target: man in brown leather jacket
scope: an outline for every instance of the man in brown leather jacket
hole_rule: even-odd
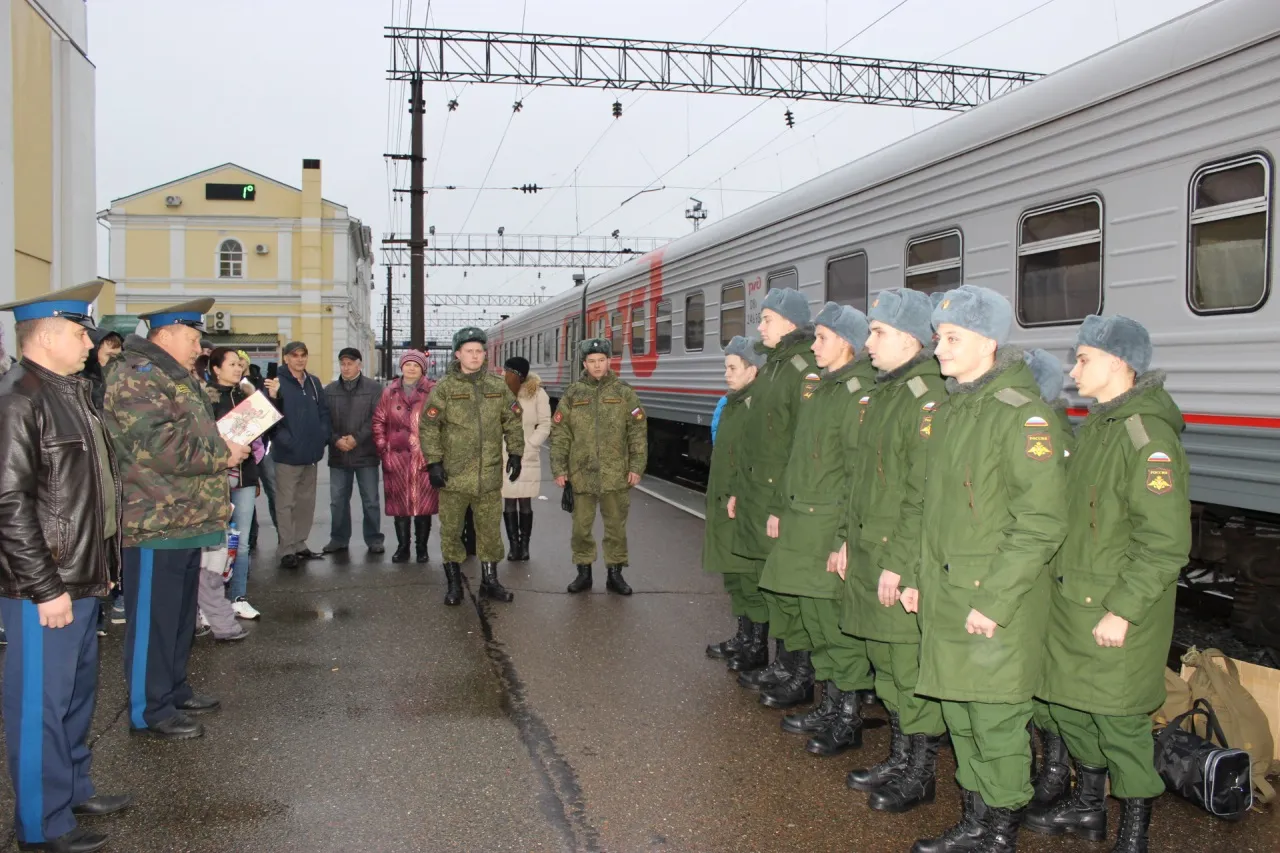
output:
[[[0,307],[14,312],[21,359],[0,381],[0,613],[10,635],[3,673],[4,729],[16,802],[16,833],[19,849],[88,852],[104,847],[108,838],[77,825],[76,816],[109,814],[131,805],[132,797],[96,795],[89,777],[91,755],[86,741],[96,698],[98,662],[97,610],[120,570],[120,493],[114,459],[86,380],[78,376],[93,345],[85,331],[94,327],[87,310],[103,285],[95,282]]]

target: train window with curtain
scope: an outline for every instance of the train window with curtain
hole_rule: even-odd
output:
[[[631,319],[632,333],[630,347],[632,355],[647,355],[647,345],[646,306],[642,303],[631,307]]]
[[[549,330],[545,335],[543,347],[542,360],[544,364],[554,364],[553,335]]]
[[[1101,313],[1104,282],[1102,278],[1103,211],[1101,198],[1089,197],[1024,212],[1019,225],[1017,293],[1016,297],[1018,321],[1022,327],[1080,322],[1089,314]]]
[[[739,281],[722,287],[720,310],[720,335],[722,348],[726,346],[733,337],[739,335],[745,335],[745,291],[743,282]]]
[[[864,312],[867,308],[868,292],[868,263],[866,253],[860,251],[829,260],[826,267],[826,300],[849,306]]]
[[[703,294],[700,292],[686,297],[685,308],[684,333],[684,352],[698,352],[703,350],[705,329],[705,302]]]
[[[1267,299],[1269,259],[1270,162],[1261,155],[1203,167],[1192,180],[1190,215],[1188,297],[1191,308],[1198,313],[1254,311]]]
[[[963,241],[959,229],[913,239],[907,243],[904,283],[906,287],[926,293],[946,292],[962,284],[963,268],[962,257]]]
[[[792,269],[770,273],[767,277],[766,288],[766,292],[775,288],[786,288],[799,289],[798,271],[794,268]]]
[[[221,242],[218,252],[218,278],[243,278],[243,271],[244,250],[241,243],[234,239],[227,239]]]
[[[655,311],[655,352],[659,354],[670,353],[671,349],[672,329],[672,312],[670,300],[664,300],[657,303]]]

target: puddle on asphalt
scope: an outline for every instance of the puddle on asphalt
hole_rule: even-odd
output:
[[[311,622],[329,622],[351,618],[354,614],[354,610],[346,606],[332,607],[326,604],[313,608],[300,608],[286,609],[277,611],[273,609],[271,613],[271,620],[290,624],[303,624]]]

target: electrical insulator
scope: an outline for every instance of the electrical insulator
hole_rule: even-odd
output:
[[[784,114],[785,123],[789,128],[793,128],[795,123],[794,115],[792,111],[788,108]]]
[[[448,111],[456,111],[459,105],[458,99],[450,99],[447,105]]]
[[[618,118],[622,117],[623,111],[622,105],[620,101],[615,101],[612,106],[612,111],[613,117]]]

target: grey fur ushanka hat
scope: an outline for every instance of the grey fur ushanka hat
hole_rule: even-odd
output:
[[[933,332],[931,318],[934,306],[927,294],[907,288],[892,288],[875,294],[867,312],[868,321],[877,321],[914,337],[927,347],[932,343]]]
[[[803,328],[811,322],[811,311],[807,300],[800,291],[790,288],[776,288],[769,291],[762,306],[762,310],[771,310],[783,317],[798,327]]]
[[[1064,382],[1063,363],[1055,356],[1043,349],[1036,348],[1024,351],[1024,360],[1030,369],[1041,392],[1042,399],[1046,402],[1052,402],[1060,398]]]
[[[1140,376],[1149,369],[1152,353],[1152,347],[1148,332],[1142,324],[1122,315],[1101,316],[1089,315],[1083,320],[1078,334],[1077,345],[1089,346],[1106,352],[1124,361]]]
[[[932,314],[932,324],[935,329],[944,324],[955,325],[996,341],[997,346],[1003,346],[1006,342],[1012,327],[1013,317],[1012,307],[1005,297],[991,289],[972,285],[962,285],[956,289],[943,294]]]
[[[814,321],[815,326],[819,325],[828,328],[850,344],[856,352],[861,353],[869,335],[869,323],[866,315],[856,309],[833,302],[827,302]]]
[[[756,341],[740,335],[733,337],[725,348],[725,356],[735,355],[743,359],[747,364],[758,368],[764,364],[767,358],[767,353],[757,351]]]

